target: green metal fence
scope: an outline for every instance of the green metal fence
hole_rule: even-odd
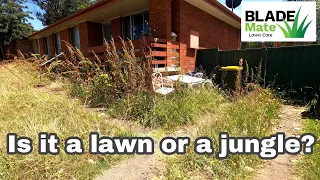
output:
[[[320,45],[311,45],[309,46],[304,46],[282,47],[278,48],[256,49],[233,50],[223,51],[216,49],[209,49],[199,50],[197,54],[197,67],[206,71],[207,74],[218,73],[221,66],[233,66],[238,65],[239,59],[242,58],[247,61],[250,69],[252,68],[256,74],[257,68],[262,60],[262,77],[265,81],[266,85],[274,85],[278,87],[281,86],[294,89],[306,87],[311,87],[315,88],[320,87]],[[266,78],[263,77],[266,72]]]

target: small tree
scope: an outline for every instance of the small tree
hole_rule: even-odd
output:
[[[4,47],[10,44],[14,39],[19,38],[23,38],[25,37],[33,31],[33,29],[30,23],[28,23],[27,18],[31,19],[30,14],[30,12],[22,10],[25,8],[22,4],[26,2],[25,0],[5,0],[1,2],[0,3],[0,44],[1,54],[4,55]]]

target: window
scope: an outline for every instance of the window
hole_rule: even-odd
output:
[[[75,47],[78,47],[76,48],[80,49],[80,38],[79,29],[77,25],[76,27],[70,28],[69,31],[71,44]]]
[[[48,37],[44,37],[43,39],[44,49],[44,53],[45,55],[49,55],[50,49],[49,38]]]
[[[39,54],[39,40],[37,39],[35,40],[33,40],[33,44],[34,52],[35,54]]]
[[[123,17],[122,22],[123,32],[123,36],[124,40],[131,39],[132,39],[131,32],[131,16],[125,16],[127,17]]]
[[[53,35],[54,42],[54,46],[56,55],[60,54],[61,52],[61,44],[60,35],[61,34],[57,33]]]
[[[111,41],[112,34],[111,29],[111,24],[103,24],[103,37],[107,42]]]
[[[149,26],[150,28],[149,21],[149,12],[144,12],[142,13],[136,14],[127,16],[122,18],[123,36],[124,39],[129,39],[134,40],[139,39],[143,36],[147,36],[147,37],[151,36]]]

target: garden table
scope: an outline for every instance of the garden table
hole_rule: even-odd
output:
[[[174,76],[169,76],[165,78],[169,79],[173,81],[180,82],[187,84],[189,86],[197,85],[198,84],[204,83],[207,81],[204,79],[200,78],[187,75],[172,75]]]

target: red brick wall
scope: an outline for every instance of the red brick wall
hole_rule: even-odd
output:
[[[28,53],[26,54],[33,53],[34,53],[33,45],[33,41],[31,40],[17,40],[17,49],[18,49],[23,53]]]
[[[171,0],[149,0],[149,13],[150,25],[153,37],[168,39],[169,41],[171,34],[172,29],[171,26]]]
[[[178,41],[179,41],[180,35],[180,11],[181,1],[179,0],[175,0],[173,1],[172,2],[172,6],[171,4],[172,8],[172,32],[174,32],[178,35],[177,40]]]
[[[111,29],[112,37],[113,37],[115,42],[119,42],[121,41],[119,37],[122,37],[122,24],[121,17],[117,17],[119,18],[113,19],[111,21]]]
[[[15,55],[17,57],[21,57],[21,54],[18,53],[18,49],[23,54],[25,58],[27,58],[31,57],[31,54],[29,53],[35,53],[33,46],[33,40],[22,40],[16,39],[18,40],[13,40],[8,46],[4,47],[4,59],[11,60],[9,59],[14,59]]]
[[[230,49],[238,49],[240,42],[239,33],[240,35],[240,30],[207,13],[196,7],[182,0],[173,0],[178,2],[173,2],[180,7],[180,28],[177,33],[179,36],[178,38],[180,42],[180,63],[182,70],[188,71],[193,71],[195,67],[196,50],[188,48],[190,32],[192,30],[199,32],[200,36],[200,47],[209,48],[214,48],[218,47],[223,50]]]
[[[89,43],[89,39],[88,26],[88,22],[84,22],[80,23],[78,27],[79,27],[80,41],[80,48],[83,54],[84,52],[84,54],[88,53]]]
[[[238,49],[238,35],[240,32],[240,30],[211,15],[184,1],[182,4],[182,10],[183,12],[181,18],[181,27],[184,34],[183,40],[187,40],[189,35],[190,30],[194,30],[200,32],[200,47],[213,48],[218,47],[218,45],[220,49]]]
[[[80,42],[80,46],[81,50],[84,54],[89,53],[88,49],[90,47],[103,45],[103,39],[102,28],[102,24],[98,23],[90,22],[86,21],[79,24]]]
[[[69,29],[67,28],[68,29],[64,29],[60,31],[61,46],[62,52],[65,52],[67,49],[65,42],[62,41],[67,41],[69,44],[70,42]]]

